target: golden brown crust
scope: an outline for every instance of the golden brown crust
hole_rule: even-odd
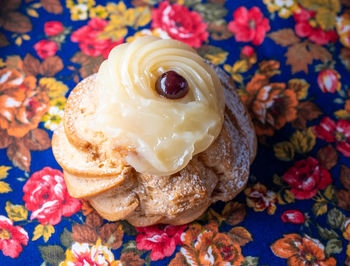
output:
[[[230,120],[236,122],[238,130],[247,138],[249,151],[250,151],[250,164],[254,160],[257,150],[257,140],[255,132],[254,126],[251,120],[245,105],[242,104],[236,91],[234,82],[230,76],[228,75],[219,67],[211,64],[214,69],[219,77],[220,81],[224,88],[224,92],[226,101],[226,108],[225,113],[230,116]]]
[[[70,142],[75,144],[74,146],[81,149],[85,149],[91,146],[91,142],[90,142],[82,135],[80,130],[78,130],[75,121],[77,121],[82,114],[87,111],[82,107],[82,103],[84,99],[83,95],[87,97],[92,93],[91,87],[97,75],[95,74],[88,77],[79,83],[77,85],[71,93],[66,103],[64,117],[63,122],[65,133]]]
[[[64,171],[64,176],[65,182],[67,186],[68,191],[71,196],[77,198],[86,198],[91,196],[98,195],[117,186],[120,186],[125,180],[129,176],[128,172],[130,168],[125,168],[121,174],[115,176],[101,177],[102,176],[85,178],[82,176],[78,176],[71,173],[67,171]]]
[[[136,193],[132,191],[132,187],[126,188],[124,184],[124,186],[117,186],[113,188],[102,194],[89,198],[88,198],[91,205],[99,212],[101,216],[108,220],[113,221],[123,219],[132,213],[139,205],[139,201]]]
[[[96,158],[96,154],[88,148],[82,149],[78,149],[79,145],[75,146],[75,142],[71,143],[66,135],[63,127],[59,127],[54,133],[52,139],[53,152],[56,159],[59,163],[61,167],[73,175],[84,176],[85,179],[90,177],[94,178],[99,177],[113,177],[119,175],[124,169],[126,167],[124,163],[116,163],[113,167],[109,167],[110,163],[106,160],[100,158]]]
[[[70,95],[65,111],[64,128],[56,131],[53,140],[53,149],[57,160],[65,170],[65,177],[69,193],[73,196],[87,198],[93,207],[105,218],[109,220],[125,219],[135,226],[145,226],[157,223],[182,224],[192,221],[201,215],[211,203],[219,200],[228,201],[237,195],[245,186],[248,178],[250,164],[256,154],[256,140],[253,127],[244,106],[240,101],[228,76],[221,70],[214,67],[225,89],[226,102],[225,117],[223,128],[219,136],[207,150],[195,156],[183,170],[171,176],[155,176],[138,173],[127,164],[118,150],[111,141],[105,138],[101,132],[88,130],[87,125],[90,113],[94,112],[94,87],[95,76],[91,76],[77,86]],[[73,152],[81,161],[77,162],[62,155]],[[112,180],[117,180],[114,184]]]

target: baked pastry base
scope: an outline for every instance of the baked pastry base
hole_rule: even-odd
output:
[[[54,135],[52,144],[55,157],[64,170],[64,175],[68,190],[73,197],[87,199],[100,215],[106,219],[112,221],[124,219],[135,226],[147,226],[158,223],[173,224],[178,225],[188,223],[196,219],[207,209],[210,204],[219,200],[228,201],[234,198],[246,185],[248,178],[250,164],[256,155],[256,139],[252,123],[244,107],[237,94],[232,79],[222,70],[214,66],[224,88],[226,100],[224,123],[221,133],[211,146],[203,152],[194,156],[187,166],[178,173],[168,176],[156,176],[138,173],[124,160],[129,148],[115,146],[115,141],[104,137],[103,133],[88,126],[96,108],[96,102],[95,85],[96,75],[92,75],[79,83],[70,95],[66,105],[63,127],[57,130]]]

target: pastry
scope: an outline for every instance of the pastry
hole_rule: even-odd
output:
[[[182,224],[190,222],[197,218],[214,202],[231,200],[243,189],[247,182],[250,165],[256,154],[256,137],[249,116],[234,89],[233,80],[219,68],[207,63],[190,47],[176,40],[165,40],[154,37],[140,37],[131,43],[119,45],[111,51],[107,60],[102,63],[98,72],[81,81],[71,93],[66,104],[63,126],[54,133],[52,144],[54,155],[63,169],[68,191],[73,197],[87,199],[100,215],[110,221],[125,219],[135,226],[146,226],[158,223],[175,224]]]

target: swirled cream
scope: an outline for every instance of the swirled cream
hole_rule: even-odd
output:
[[[139,172],[157,175],[169,175],[177,172],[186,166],[193,156],[207,149],[219,134],[222,127],[225,102],[221,84],[214,70],[190,47],[176,40],[165,40],[154,37],[141,37],[131,43],[119,45],[112,50],[107,60],[102,63],[97,75],[98,106],[96,112],[95,120],[91,122],[91,127],[100,129],[108,138],[112,138],[118,147],[129,147],[126,161]],[[161,96],[156,92],[155,84],[159,76],[170,70],[175,71],[188,81],[189,91],[184,98],[173,100]]]

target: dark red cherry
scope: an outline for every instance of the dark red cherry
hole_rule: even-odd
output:
[[[164,73],[158,78],[155,86],[157,91],[159,95],[163,96],[169,99],[178,99],[183,97],[187,94],[189,89],[188,86],[186,79],[174,71],[169,71]]]

